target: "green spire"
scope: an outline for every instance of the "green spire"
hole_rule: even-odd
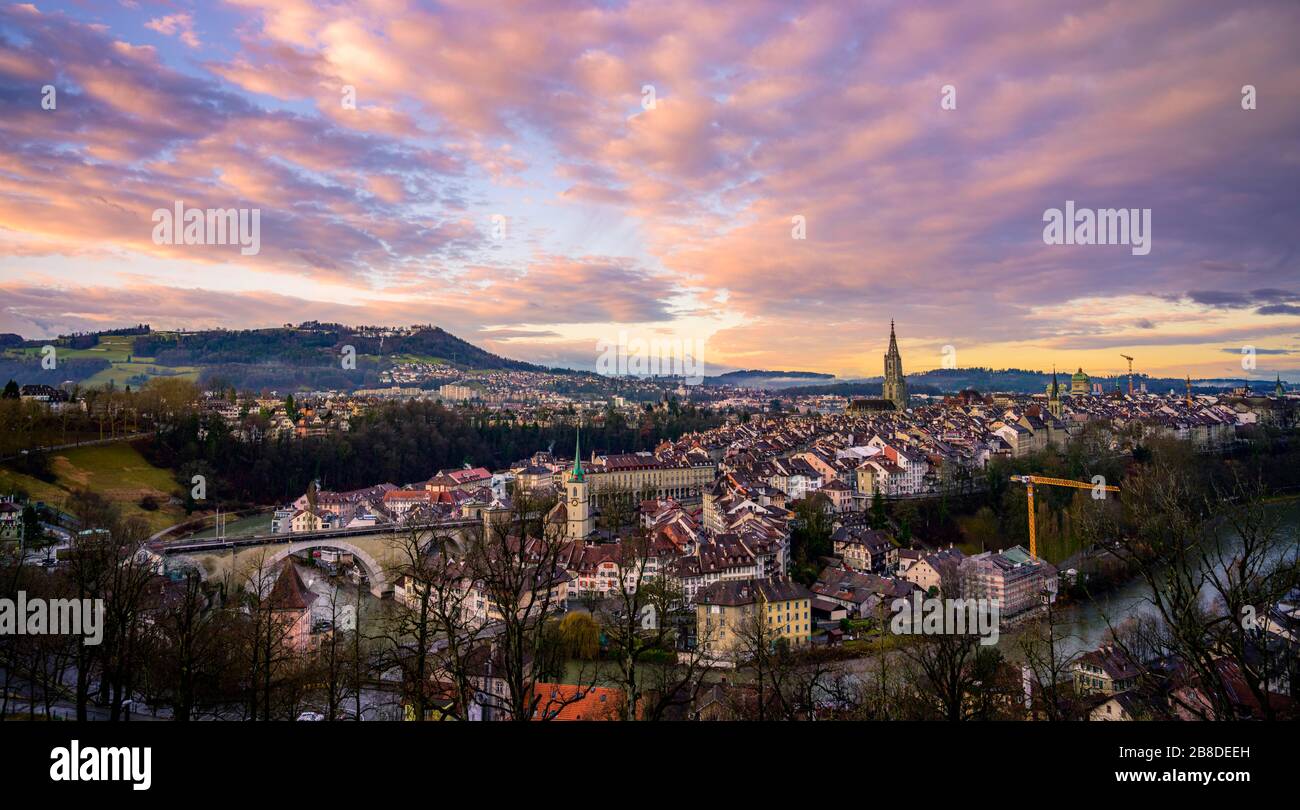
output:
[[[579,427],[575,443],[575,457],[574,466],[572,472],[572,476],[573,480],[580,481],[584,481],[584,475],[580,460],[580,429]]]

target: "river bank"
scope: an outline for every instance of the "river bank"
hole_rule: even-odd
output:
[[[1066,636],[1062,643],[1069,655],[1093,649],[1103,642],[1109,629],[1131,618],[1152,613],[1155,609],[1151,603],[1149,585],[1139,576],[1134,576],[1098,594],[1058,607],[1056,611]],[[1277,550],[1275,558],[1284,555],[1289,550],[1293,555],[1300,552],[1300,543],[1295,542],[1300,533],[1300,496],[1290,495],[1268,500],[1268,508],[1282,511],[1281,529],[1291,533],[1292,543]],[[1007,657],[1017,661],[1019,630],[1002,634],[998,646]],[[1230,554],[1240,547],[1240,538],[1233,535],[1224,551]]]

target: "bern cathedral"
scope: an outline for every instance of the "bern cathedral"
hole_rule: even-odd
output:
[[[884,357],[884,378],[882,394],[883,398],[893,402],[896,410],[903,411],[908,407],[908,401],[900,354],[897,346],[893,321],[891,318],[891,329],[888,350]]]

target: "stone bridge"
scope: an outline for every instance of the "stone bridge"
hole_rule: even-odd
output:
[[[269,569],[279,565],[288,556],[316,549],[332,549],[351,554],[366,574],[372,594],[381,598],[391,595],[393,590],[392,571],[397,563],[400,542],[409,527],[376,527],[363,530],[341,530],[253,536],[248,537],[173,543],[156,546],[153,550],[163,558],[165,567],[171,560],[194,565],[208,581],[228,579],[236,584],[260,568]],[[440,522],[427,528],[440,531],[456,531],[460,536],[471,527],[481,525],[480,519]]]

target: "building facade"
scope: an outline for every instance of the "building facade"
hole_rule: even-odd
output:
[[[745,655],[756,643],[774,644],[781,639],[793,646],[804,646],[810,643],[812,627],[811,608],[812,593],[804,586],[786,577],[717,582],[701,590],[696,598],[697,620],[697,641],[710,656],[732,658]]]

